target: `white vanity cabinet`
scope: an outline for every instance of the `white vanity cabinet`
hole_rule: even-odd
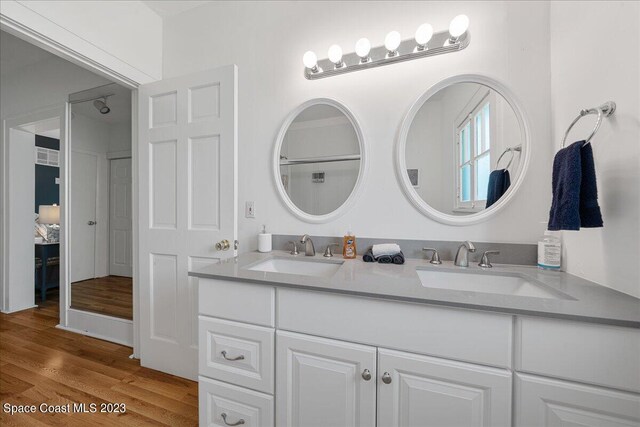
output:
[[[434,426],[509,426],[511,422],[511,372],[505,370],[384,349],[378,349],[378,368],[380,381],[378,387],[378,426]]]
[[[199,278],[199,397],[201,426],[368,427],[516,426],[520,427],[599,426],[640,426],[640,329],[448,307],[218,279]]]
[[[278,331],[277,336],[276,367],[277,374],[276,387],[276,426],[299,426],[312,427],[345,426],[363,427],[375,425],[376,407],[376,348],[340,341],[332,340],[288,332]]]

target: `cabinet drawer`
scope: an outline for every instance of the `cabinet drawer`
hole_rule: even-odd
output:
[[[390,348],[501,367],[511,367],[513,319],[510,315],[426,305],[316,292],[287,289],[278,289],[278,328],[293,331],[371,345]]]
[[[520,427],[545,427],[568,426],[601,427],[605,426],[614,427],[637,427],[640,423],[640,395],[546,378],[522,374],[515,374],[515,426]]]
[[[199,321],[199,374],[227,382],[272,394],[274,386],[274,329],[200,316]]]
[[[506,427],[511,425],[511,404],[512,376],[511,371],[384,349],[378,349],[378,374],[380,378],[389,378],[378,383],[378,426],[421,426],[428,427],[451,426],[502,426]]]
[[[199,314],[204,315],[273,327],[275,326],[275,288],[267,286],[251,284],[225,280],[199,278]]]
[[[242,425],[242,427],[268,427],[274,425],[274,398],[268,395],[212,380],[201,376],[199,380],[199,423],[200,427],[235,425]]]
[[[517,327],[519,349],[516,353],[516,370],[545,375],[632,391],[640,391],[640,330],[636,329],[605,325],[529,317],[519,317]]]

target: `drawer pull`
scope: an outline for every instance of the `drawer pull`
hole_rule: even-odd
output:
[[[240,425],[245,424],[245,420],[241,418],[237,422],[233,423],[228,422],[227,419],[227,414],[225,413],[221,413],[221,417],[226,426],[236,426]]]
[[[229,361],[233,361],[244,360],[244,355],[240,355],[236,357],[232,358],[227,356],[227,354],[226,350],[222,350],[224,351],[221,351],[221,354],[224,358],[225,359]]]
[[[392,381],[391,375],[387,372],[384,372],[382,376],[382,379],[383,383],[388,384],[390,384]]]
[[[372,379],[371,373],[369,369],[365,369],[362,373],[362,378],[366,381],[368,381]]]

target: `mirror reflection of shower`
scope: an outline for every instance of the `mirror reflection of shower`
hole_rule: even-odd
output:
[[[109,84],[69,95],[71,114],[69,138],[70,142],[69,254],[70,308],[79,310],[132,320],[132,205],[131,192],[132,184],[131,161],[131,91],[116,84]]]

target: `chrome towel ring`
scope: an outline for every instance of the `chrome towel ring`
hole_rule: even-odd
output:
[[[566,139],[570,131],[575,124],[583,117],[590,114],[597,114],[597,120],[592,132],[586,140],[583,146],[589,143],[590,141],[597,132],[602,122],[603,117],[609,117],[616,111],[616,105],[614,101],[609,101],[595,108],[585,109],[581,110],[579,114],[572,122],[569,126],[564,135],[562,142],[562,148],[565,148]]]
[[[503,158],[505,154],[510,153],[511,153],[511,157],[509,161],[504,169],[509,169],[513,161],[515,156],[515,152],[521,152],[523,146],[519,145],[514,147],[509,147],[504,150],[498,159],[496,163],[496,169],[498,169],[498,167],[502,158]]]

